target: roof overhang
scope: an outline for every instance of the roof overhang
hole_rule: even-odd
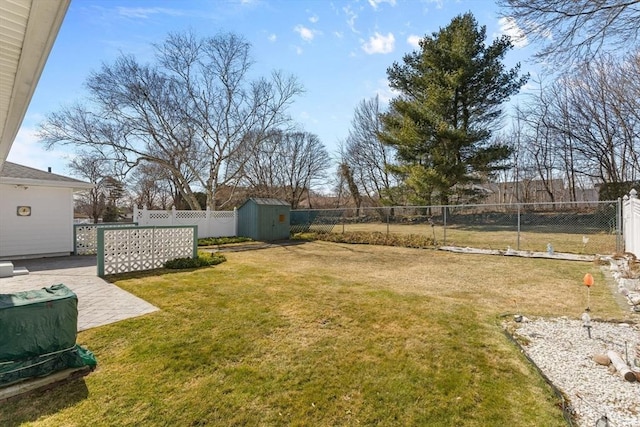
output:
[[[67,188],[71,188],[75,191],[80,191],[89,190],[95,187],[95,185],[90,183],[78,182],[54,181],[22,178],[4,177],[0,177],[0,184],[20,186],[23,187],[46,187]]]
[[[3,47],[0,51],[0,172],[27,111],[29,104],[71,0],[12,0],[0,2],[0,14],[4,17],[0,21],[0,43]]]

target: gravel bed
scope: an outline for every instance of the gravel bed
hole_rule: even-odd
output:
[[[612,350],[616,352],[632,366],[634,362],[636,347],[640,341],[640,328],[636,325],[591,321],[591,340],[581,320],[574,320],[562,317],[555,319],[535,319],[518,323],[514,336],[522,345],[526,353],[557,388],[561,390],[569,401],[574,414],[577,426],[587,426],[606,425],[610,427],[640,427],[640,383],[627,381],[610,367],[599,365],[592,360],[594,355]],[[608,425],[601,420],[604,415],[608,418]]]

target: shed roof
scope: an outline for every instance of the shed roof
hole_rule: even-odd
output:
[[[285,201],[279,199],[271,198],[249,198],[245,203],[245,205],[248,201],[252,201],[258,205],[276,205],[289,206],[289,203]]]
[[[85,189],[92,188],[93,184],[68,177],[17,164],[12,162],[6,161],[0,173],[0,183],[7,184],[30,185],[50,186],[61,187],[69,187],[77,189]]]

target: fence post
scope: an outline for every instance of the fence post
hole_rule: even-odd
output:
[[[203,232],[201,235],[206,236],[212,236],[213,234],[214,225],[211,220],[211,212],[208,206],[207,205],[205,212],[205,224]]]
[[[238,212],[237,207],[234,207],[234,235],[237,236],[238,236]]]
[[[447,210],[448,212],[447,206],[442,206],[441,208],[443,211],[443,245],[446,246],[446,239],[447,221]]]
[[[638,220],[640,219],[637,213],[637,206],[638,202],[637,192],[634,188],[630,190],[627,205],[627,211],[626,215],[627,221],[627,227],[625,230],[625,251],[630,252],[636,255],[639,251],[638,243],[639,239],[636,235],[638,231]]]
[[[137,205],[134,205],[133,208],[133,215],[132,222],[136,222],[138,217],[138,209]]]
[[[175,225],[176,211],[176,210],[175,206],[172,206],[171,217],[171,225]]]
[[[617,200],[616,211],[616,225],[615,223],[616,231],[616,252],[620,253],[624,251],[623,246],[622,228],[623,226],[623,214],[622,210],[623,210],[622,200],[619,196]]]
[[[517,203],[517,246],[516,250],[520,250],[520,241],[521,223],[521,207],[520,203]]]
[[[387,225],[386,229],[386,233],[387,237],[389,235],[390,219],[390,208],[387,208],[386,213],[386,225]]]

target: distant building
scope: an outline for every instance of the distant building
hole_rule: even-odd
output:
[[[560,179],[554,179],[547,181],[532,179],[526,179],[517,182],[513,181],[507,182],[482,184],[478,186],[485,195],[482,203],[491,204],[534,203],[565,202],[569,202],[573,201],[582,202],[594,202],[598,201],[599,193],[598,188],[575,189],[575,197],[572,197],[570,189],[565,186],[564,180]]]

